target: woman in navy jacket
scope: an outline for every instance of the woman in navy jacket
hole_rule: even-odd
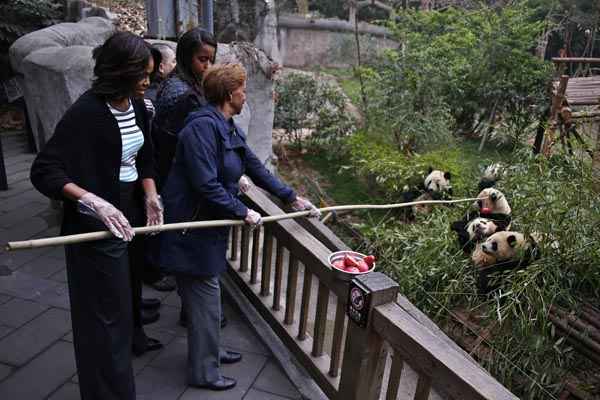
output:
[[[234,123],[232,116],[240,113],[245,102],[246,72],[240,64],[226,64],[209,68],[203,78],[203,89],[209,105],[190,115],[184,128],[180,133],[174,161],[162,193],[165,206],[165,221],[171,223],[195,220],[242,219],[253,226],[262,223],[260,214],[244,205],[237,196],[239,191],[238,182],[242,174],[246,174],[254,183],[292,206],[295,210],[313,210],[316,216],[319,211],[307,200],[296,195],[294,191],[274,177],[264,166],[247,145],[245,133]],[[169,267],[168,272],[176,275],[178,288],[187,309],[188,327],[188,381],[190,385],[216,390],[224,390],[235,386],[236,380],[220,375],[219,364],[240,361],[240,353],[219,350],[219,318],[220,314],[219,275],[225,271],[229,227],[214,228],[161,233],[160,265]]]
[[[94,242],[67,245],[65,249],[75,353],[81,398],[85,400],[135,400],[135,391],[131,357],[134,327],[132,308],[132,272],[130,264],[131,241],[134,235],[131,225],[162,223],[162,208],[154,183],[153,151],[147,128],[146,110],[143,101],[134,99],[142,97],[149,83],[149,76],[153,69],[153,62],[149,47],[141,37],[125,32],[119,32],[110,37],[105,43],[94,50],[95,68],[92,89],[84,93],[66,112],[58,124],[52,137],[36,158],[31,168],[31,181],[36,188],[48,197],[64,201],[64,212],[61,234],[72,234],[109,229],[116,237]]]

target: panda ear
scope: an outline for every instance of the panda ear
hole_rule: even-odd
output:
[[[446,172],[444,173],[444,177],[446,180],[450,180],[451,178],[451,174],[450,172]]]
[[[432,171],[433,173],[433,169],[430,165],[428,168],[428,173],[429,175]]]
[[[510,235],[507,237],[507,241],[510,247],[515,247],[516,243],[517,243],[517,239],[515,235]]]

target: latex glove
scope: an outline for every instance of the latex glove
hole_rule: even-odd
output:
[[[144,102],[146,109],[150,115],[150,118],[153,118],[155,114],[155,109],[154,105],[150,99],[144,99]]]
[[[257,212],[251,209],[248,209],[247,214],[244,220],[251,228],[254,228],[262,224],[262,219],[261,215]]]
[[[145,198],[145,204],[147,221],[146,225],[149,226],[157,225],[161,225],[164,223],[163,214],[164,209],[161,196],[157,194],[152,196]]]
[[[82,196],[78,201],[78,211],[82,213],[96,218],[102,221],[111,232],[117,237],[126,241],[131,241],[135,234],[129,222],[122,212],[105,200],[89,192]]]
[[[299,196],[298,195],[291,205],[292,209],[296,211],[310,211],[309,217],[314,218],[320,218],[321,213],[309,200]]]
[[[239,180],[238,185],[239,183],[239,189],[241,193],[245,193],[248,192],[251,187],[251,183],[249,179],[246,176],[242,175]]]

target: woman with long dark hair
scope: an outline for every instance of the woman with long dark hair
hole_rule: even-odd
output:
[[[164,182],[169,172],[177,143],[177,134],[183,127],[186,119],[190,112],[196,111],[207,104],[201,86],[203,74],[209,66],[215,62],[217,43],[213,35],[204,29],[197,27],[186,32],[178,41],[176,53],[177,66],[173,75],[164,82],[158,92],[157,99],[155,106],[156,114],[153,123],[153,135],[155,146],[159,188]]]
[[[141,37],[125,32],[118,32],[93,51],[95,79],[90,90],[84,93],[66,112],[57,125],[53,136],[36,158],[31,168],[31,181],[36,188],[48,197],[64,201],[64,213],[61,234],[65,235],[109,229],[115,237],[94,242],[67,245],[65,249],[74,343],[81,399],[124,400],[136,399],[132,367],[132,342],[134,327],[132,304],[132,271],[130,260],[134,249],[129,244],[134,235],[131,225],[149,225],[162,224],[162,204],[155,187],[152,143],[147,134],[147,116],[142,98],[154,66],[149,47]]]

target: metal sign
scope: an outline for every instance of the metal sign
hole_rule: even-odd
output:
[[[368,319],[368,314],[370,306],[371,295],[370,292],[357,281],[353,280],[350,285],[347,306],[347,313],[348,317],[360,326],[366,327]]]

